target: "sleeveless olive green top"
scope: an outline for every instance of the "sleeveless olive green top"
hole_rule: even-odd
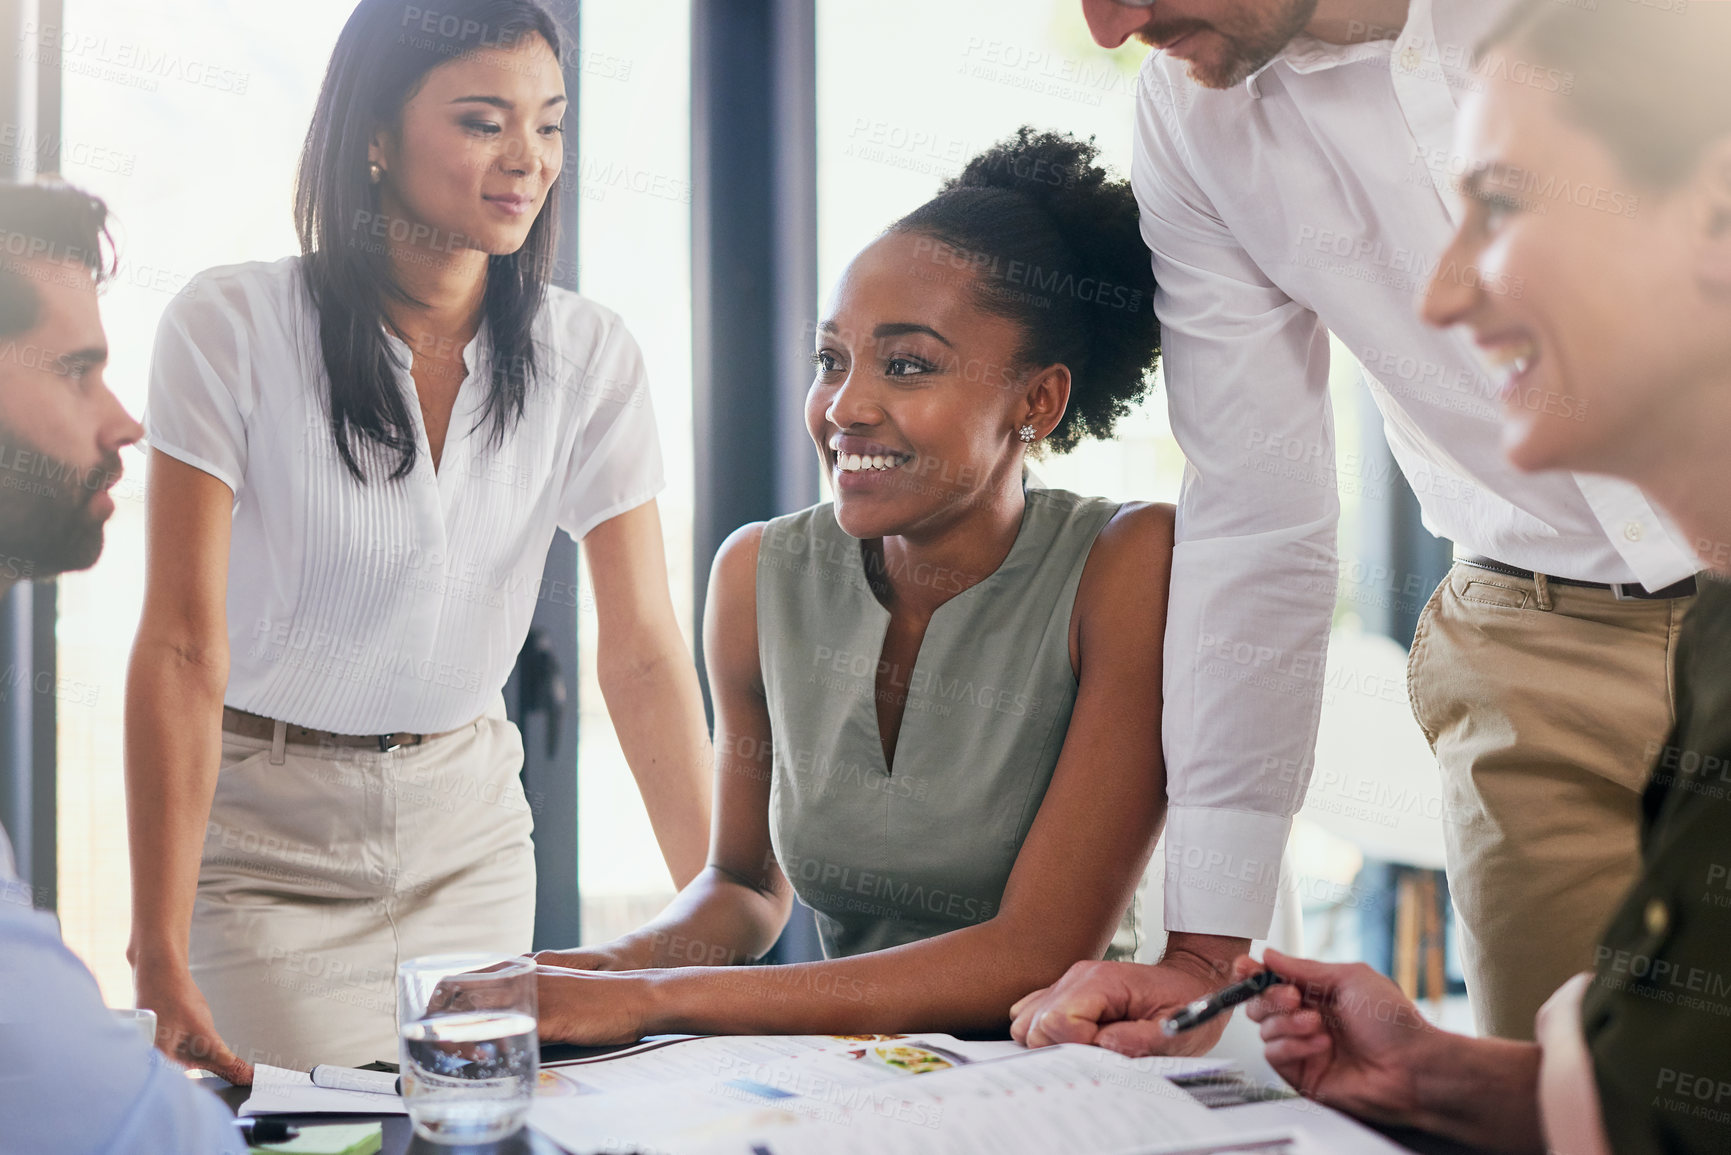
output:
[[[1073,602],[1090,548],[1119,505],[1058,490],[1029,488],[1019,534],[999,570],[940,605],[931,620],[905,688],[907,696],[893,767],[886,767],[876,712],[876,678],[890,614],[868,585],[860,541],[842,531],[828,502],[768,522],[761,538],[756,579],[758,645],[773,739],[770,832],[776,856],[801,900],[814,909],[825,957],[850,956],[916,941],[993,918],[1013,865],[1046,791],[1067,733],[1077,687],[1068,649]],[[1130,957],[1136,944],[1134,903],[1106,957]],[[935,568],[907,575],[917,582],[961,588],[956,574]]]

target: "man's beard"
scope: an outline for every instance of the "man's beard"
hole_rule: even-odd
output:
[[[1279,4],[1262,6],[1252,1],[1244,10],[1214,24],[1195,23],[1164,28],[1150,27],[1136,32],[1137,38],[1150,45],[1169,44],[1189,32],[1199,30],[1225,40],[1228,54],[1222,60],[1205,62],[1187,61],[1189,77],[1206,88],[1225,89],[1235,86],[1272,60],[1304,29],[1313,16],[1318,0],[1280,0]]]
[[[0,555],[0,575],[19,580],[47,578],[59,573],[87,569],[95,564],[103,550],[103,519],[92,511],[91,502],[122,469],[117,455],[93,470],[69,464],[42,453],[6,424],[0,422]]]

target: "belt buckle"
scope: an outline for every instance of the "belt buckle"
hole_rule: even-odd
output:
[[[1645,588],[1637,583],[1610,583],[1610,588],[1615,600],[1620,602],[1625,601],[1644,600],[1641,595],[1646,593]],[[1640,591],[1638,594],[1627,592],[1630,588]]]
[[[377,741],[380,752],[387,753],[395,751],[401,748],[402,743],[397,740],[397,735],[393,733],[378,736]]]

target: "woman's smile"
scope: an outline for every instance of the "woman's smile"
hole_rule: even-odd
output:
[[[839,433],[830,440],[830,465],[833,483],[838,490],[860,493],[880,491],[896,471],[903,469],[914,461],[916,455],[878,442]]]

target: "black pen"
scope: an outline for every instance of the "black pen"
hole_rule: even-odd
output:
[[[245,1117],[232,1120],[243,1140],[250,1146],[287,1142],[298,1137],[300,1132],[298,1128],[276,1119],[264,1117]]]
[[[1272,971],[1265,969],[1208,996],[1190,1003],[1185,1009],[1163,1022],[1162,1029],[1166,1037],[1171,1037],[1207,1021],[1264,991],[1270,986],[1288,981]]]

